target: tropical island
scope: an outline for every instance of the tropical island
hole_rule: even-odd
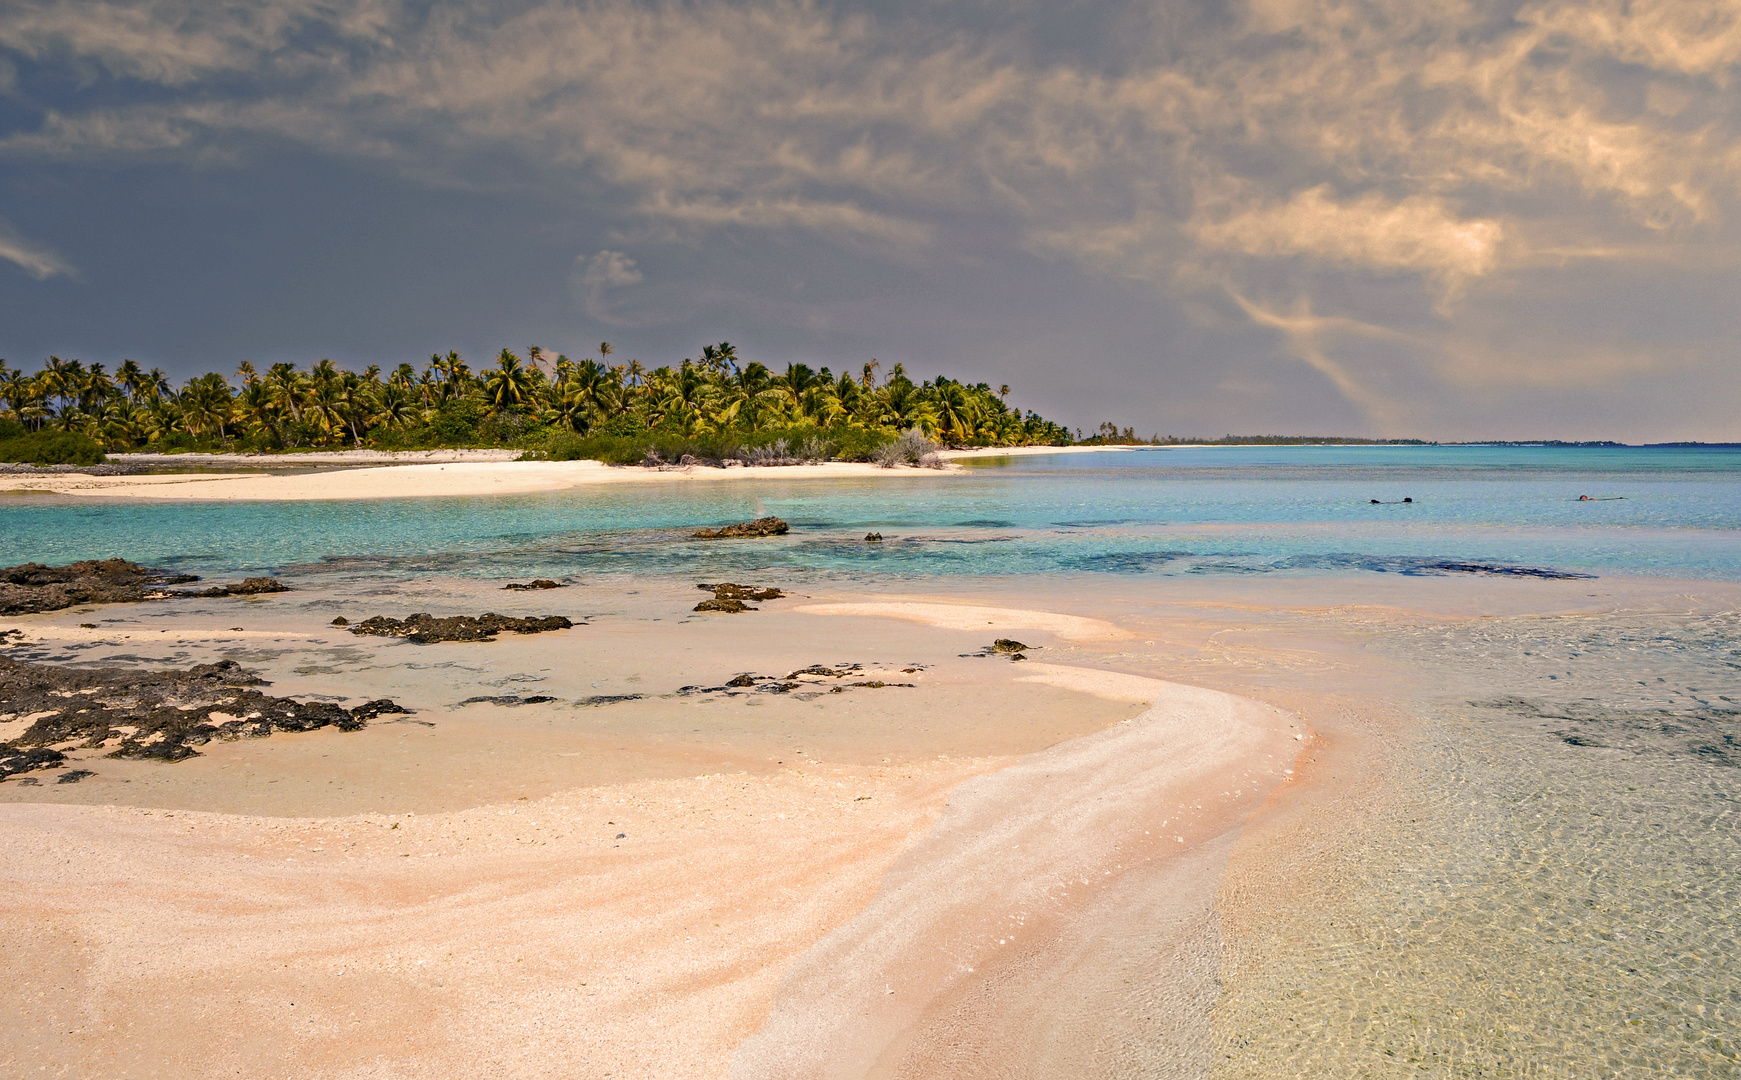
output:
[[[457,352],[432,356],[421,370],[406,362],[385,373],[377,364],[355,373],[324,359],[305,369],[279,362],[262,371],[244,360],[233,383],[217,371],[195,376],[176,389],[164,371],[124,360],[111,374],[103,364],[49,357],[34,374],[0,364],[0,460],[95,465],[108,452],[289,452],[335,448],[410,450],[442,448],[509,448],[552,460],[596,459],[613,464],[740,461],[762,464],[832,460],[867,461],[912,450],[926,439],[963,447],[1065,445],[1074,441],[1066,427],[1007,404],[1010,387],[966,383],[941,375],[916,383],[898,362],[879,378],[880,363],[867,361],[856,375],[792,362],[779,374],[757,361],[742,362],[730,342],[703,347],[698,358],[647,369],[638,361],[612,365],[608,341],[594,358],[549,357],[536,345],[521,356],[504,347],[491,365],[475,372]]]

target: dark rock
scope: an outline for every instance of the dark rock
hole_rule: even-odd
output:
[[[785,594],[778,588],[762,588],[726,582],[715,584],[699,584],[698,588],[707,591],[712,591],[717,599],[732,599],[746,601],[764,601],[782,598]]]
[[[151,671],[128,668],[66,668],[0,658],[0,707],[15,715],[43,713],[23,733],[0,746],[0,777],[32,769],[53,767],[65,761],[64,748],[101,749],[117,741],[109,756],[174,762],[198,755],[194,748],[210,741],[265,737],[275,732],[303,732],[331,726],[343,731],[359,730],[374,716],[408,711],[384,698],[349,710],[330,702],[306,702],[270,696],[255,688],[266,683],[231,660],[178,670]]]
[[[198,581],[197,575],[173,574],[118,559],[80,561],[56,568],[34,563],[0,569],[0,614],[9,615],[51,611],[85,603],[127,603],[170,598],[210,598],[290,591],[281,582],[269,577],[249,578],[238,584],[217,586],[195,591],[173,591],[164,587]]]
[[[269,577],[250,577],[235,585],[227,586],[229,595],[253,595],[275,593],[290,591],[288,587],[276,579]]]
[[[448,641],[491,641],[501,632],[530,634],[571,628],[574,624],[568,618],[559,616],[531,617],[515,617],[486,613],[478,617],[460,616],[437,618],[427,613],[416,613],[402,620],[381,616],[372,617],[349,627],[352,634],[397,637],[421,644]]]
[[[218,586],[196,591],[166,593],[167,597],[198,598],[215,598],[273,593],[290,591],[288,587],[275,579],[268,577],[251,577],[238,584]]]
[[[754,686],[757,680],[756,676],[747,673],[739,675],[728,681],[725,685],[729,687],[742,688]]]
[[[548,579],[536,579],[527,583],[511,583],[504,586],[504,590],[511,591],[531,591],[564,588],[564,584]]]
[[[990,651],[997,654],[1017,654],[1027,651],[1032,647],[1011,639],[1001,638],[995,640]]]
[[[339,627],[344,627],[349,625],[349,620],[343,616],[338,616],[332,620],[331,625]]]
[[[88,777],[96,775],[93,771],[85,769],[73,769],[59,775],[56,782],[60,784],[66,784],[77,783]]]
[[[879,532],[875,532],[869,533],[864,537],[865,542],[882,542],[884,539],[883,535]]]
[[[761,609],[750,607],[740,600],[715,598],[703,601],[695,606],[694,611],[699,612],[709,612],[740,613],[748,611],[756,611]]]
[[[813,665],[793,672],[785,676],[787,680],[795,679],[802,675],[813,675],[837,678],[843,677],[843,672],[820,665]]]
[[[0,615],[14,615],[58,610],[84,603],[122,603],[169,595],[161,587],[197,581],[197,576],[171,574],[116,558],[104,560],[85,560],[58,567],[32,563],[0,569]]]
[[[644,699],[644,694],[627,694],[625,695],[599,695],[591,696],[578,700],[575,704],[583,706],[600,706]]]
[[[65,762],[65,755],[59,751],[44,747],[21,748],[12,743],[0,744],[0,780],[35,769],[52,768]]]
[[[752,538],[786,534],[789,530],[789,524],[775,516],[768,516],[751,521],[728,525],[716,530],[710,529],[702,529],[693,534],[693,538],[708,540],[732,538]]]
[[[357,721],[365,722],[383,715],[396,714],[409,715],[412,711],[398,705],[391,700],[386,698],[373,700],[350,710],[352,718]]]
[[[487,703],[505,706],[514,706],[545,703],[557,700],[556,698],[546,695],[535,695],[522,698],[516,695],[501,695],[497,696],[477,696],[463,700],[458,704],[465,705],[480,703]]]

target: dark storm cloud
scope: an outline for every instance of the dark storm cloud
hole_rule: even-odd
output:
[[[0,164],[9,183],[0,258],[11,264],[8,349],[36,346],[72,325],[99,349],[157,340],[205,360],[224,347],[359,354],[507,337],[557,344],[623,333],[647,351],[692,349],[699,335],[732,337],[769,357],[812,355],[826,362],[902,355],[1002,382],[1079,423],[1113,414],[1146,430],[1354,430],[1441,435],[1736,436],[1735,229],[1741,12],[1733,2],[1419,4],[1396,0],[1140,5],[522,3],[449,6],[387,2],[109,3],[45,0],[0,14]],[[210,339],[157,324],[136,298],[152,265],[187,283],[183,296],[157,282],[159,321],[224,327]],[[297,173],[311,178],[270,199],[261,193]],[[230,205],[231,227],[201,229]],[[172,191],[184,175],[203,201]]]

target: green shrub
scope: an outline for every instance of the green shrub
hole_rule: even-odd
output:
[[[94,440],[79,433],[59,431],[42,431],[14,435],[8,438],[0,438],[0,462],[25,463],[40,465],[68,464],[91,465],[103,463],[106,459],[102,446]]]

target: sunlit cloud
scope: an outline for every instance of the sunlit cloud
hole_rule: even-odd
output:
[[[11,263],[33,278],[41,280],[59,276],[76,277],[76,270],[58,254],[48,247],[31,241],[21,235],[6,221],[0,219],[0,259]]]

